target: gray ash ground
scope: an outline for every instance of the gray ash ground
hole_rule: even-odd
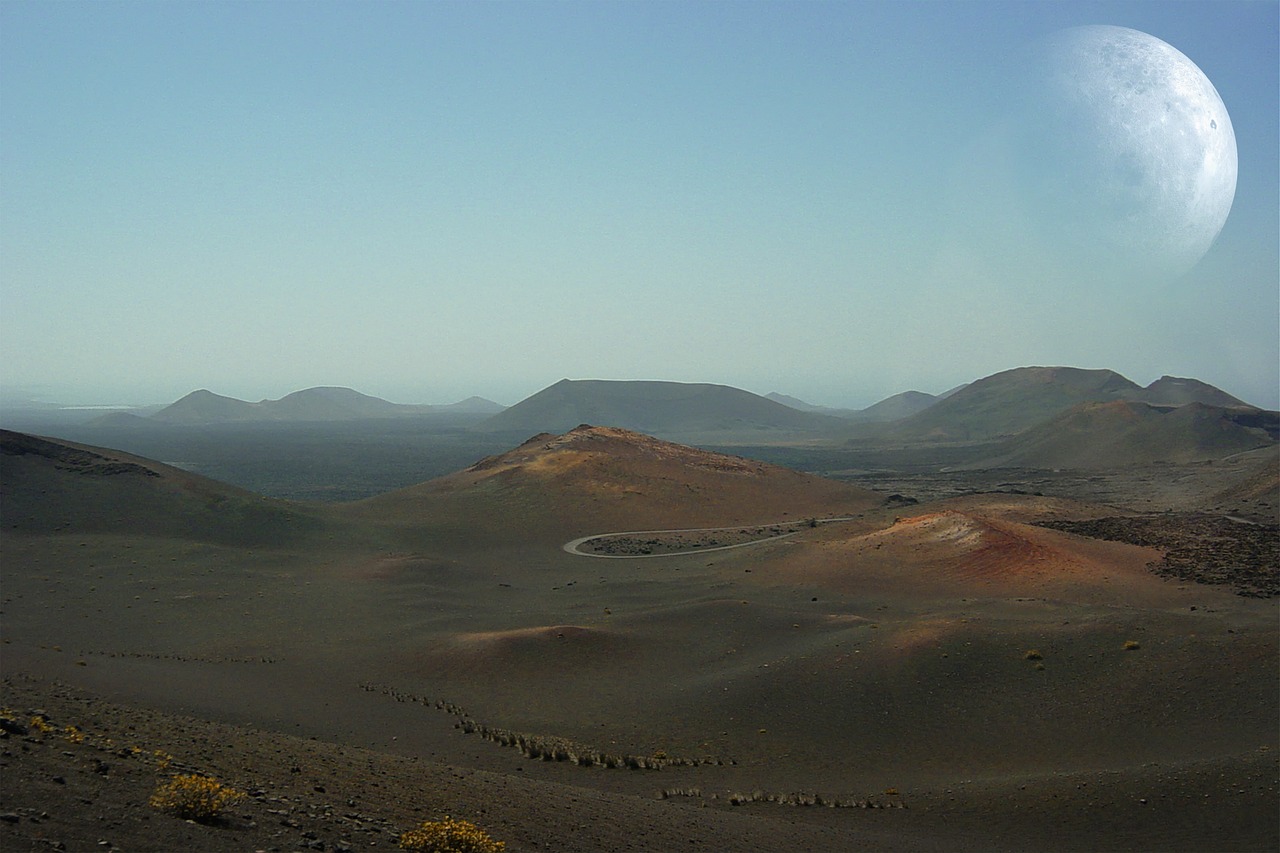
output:
[[[0,779],[0,851],[144,851],[196,853],[387,850],[399,849],[400,834],[426,820],[448,817],[471,821],[507,844],[507,851],[555,850],[565,853],[678,850],[784,850],[844,851],[866,844],[878,849],[898,834],[890,828],[871,826],[859,834],[818,823],[795,823],[793,809],[772,804],[712,807],[658,794],[671,777],[650,772],[651,795],[633,796],[520,778],[532,774],[490,772],[116,704],[71,687],[20,675],[0,679]],[[202,824],[165,814],[148,803],[157,786],[179,773],[194,773],[215,779],[245,794],[216,820]],[[929,828],[906,849],[940,850]],[[909,815],[910,811],[882,807],[858,814]]]

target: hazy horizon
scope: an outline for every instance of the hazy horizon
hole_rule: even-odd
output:
[[[57,399],[33,393],[33,389],[0,387],[0,407],[16,411],[28,406],[54,406],[65,409],[92,409],[113,410],[167,406],[193,393],[208,391],[217,395],[252,403],[277,401],[293,393],[325,387],[348,387],[324,384],[259,395],[242,396],[204,387],[192,389],[168,398],[107,399],[98,397],[77,400]],[[359,388],[352,388],[357,392],[399,404],[418,405],[449,405],[477,397],[510,407],[564,379],[575,381],[593,381],[600,377],[563,377],[508,399],[495,399],[482,394],[467,394],[447,399],[417,399],[388,397]],[[763,397],[777,392],[803,403],[838,409],[865,409],[892,396],[907,392],[921,392],[920,388],[909,388],[875,399],[832,403],[801,398],[778,389],[763,390],[742,388]],[[975,377],[971,380],[948,388],[922,391],[937,396],[986,377]],[[1149,380],[1136,380],[1126,377],[1143,388],[1164,377],[1153,377]],[[1220,388],[1252,405],[1260,405],[1235,393],[1229,388]],[[688,384],[727,385],[716,381],[697,382],[690,380]],[[605,380],[607,381],[678,381],[674,380],[628,380]],[[1029,364],[1018,367],[1035,367]],[[1176,377],[1197,379],[1199,377]],[[1068,367],[1076,365],[1057,365]]]
[[[908,389],[935,394],[999,371],[1033,364],[1112,369],[1144,386],[1164,375],[1199,378],[1257,406],[1280,409],[1280,84],[1275,76],[1280,5],[1268,2],[1081,3],[427,4],[22,3],[0,4],[0,358],[0,392],[69,404],[168,403],[198,388],[252,402],[329,384],[403,403],[452,403],[474,395],[510,405],[563,378],[707,382],[858,409]],[[1240,160],[1233,206],[1217,241],[1188,273],[1121,277],[1108,267],[1061,267],[1025,239],[1045,211],[1019,209],[1007,187],[1027,178],[1004,155],[1025,54],[1054,31],[1087,23],[1132,27],[1167,41],[1206,73],[1230,113]]]

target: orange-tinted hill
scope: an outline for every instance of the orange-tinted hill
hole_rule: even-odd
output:
[[[1153,576],[1146,566],[1160,555],[1154,549],[1069,535],[1030,524],[1021,519],[1083,511],[1078,505],[1049,498],[977,496],[972,499],[951,501],[927,512],[897,518],[890,526],[868,532],[830,529],[794,548],[790,562],[778,568],[781,578],[818,584],[835,590],[884,589],[907,595],[1026,595],[1086,599],[1122,595],[1157,601],[1170,594],[1166,584]]]
[[[317,528],[320,522],[307,510],[285,502],[270,499],[157,462],[116,451],[0,429],[0,524],[7,533],[59,533],[158,536],[247,545],[287,542]]]
[[[770,464],[684,446],[623,429],[583,425],[561,435],[540,434],[508,452],[485,459],[458,473],[350,505],[348,511],[405,526],[424,523],[451,526],[470,525],[485,535],[564,538],[588,533],[729,525],[852,514],[877,506],[881,499],[869,491]]]

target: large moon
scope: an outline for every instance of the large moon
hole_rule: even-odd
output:
[[[1084,270],[1115,270],[1173,278],[1186,272],[1205,255],[1223,228],[1233,202],[1237,178],[1237,151],[1233,128],[1224,103],[1210,80],[1191,60],[1166,42],[1140,31],[1116,26],[1083,26],[1056,32],[1037,47],[1025,80],[1020,153],[1025,214],[1035,220],[1039,237],[1065,261]]]

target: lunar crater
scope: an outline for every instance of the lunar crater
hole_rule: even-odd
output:
[[[1235,137],[1225,105],[1210,81],[1190,59],[1155,36],[1118,26],[1090,26],[1068,29],[1050,36],[1033,55],[1026,73],[1016,167],[1024,188],[1020,205],[1038,222],[1038,241],[1051,250],[1064,269],[1095,270],[1102,260],[1117,278],[1152,277],[1169,280],[1185,273],[1206,254],[1223,228],[1234,200],[1238,165]]]

